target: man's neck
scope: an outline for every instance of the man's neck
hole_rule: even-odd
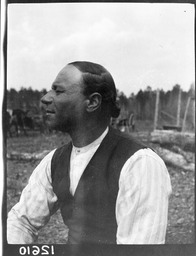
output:
[[[89,127],[81,128],[76,131],[71,133],[70,135],[72,139],[73,145],[76,147],[83,147],[88,145],[94,141],[102,135],[102,134],[106,129],[108,125],[99,126],[99,127],[96,125],[92,126],[92,125]]]

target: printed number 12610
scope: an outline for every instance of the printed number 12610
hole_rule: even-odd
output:
[[[21,246],[19,250],[19,254],[22,255],[54,255],[54,247],[52,244],[51,246],[47,245],[43,245],[39,246],[34,245],[32,246]]]

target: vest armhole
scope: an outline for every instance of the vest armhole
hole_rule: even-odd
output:
[[[68,150],[71,146],[72,145],[70,141],[69,143],[60,147],[56,149],[51,160],[51,179],[53,184],[54,179],[55,169],[56,169],[55,167],[56,165],[59,161],[63,153]]]

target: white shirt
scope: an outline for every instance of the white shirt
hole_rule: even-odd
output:
[[[117,244],[164,244],[165,238],[167,224],[168,206],[168,202],[171,191],[171,184],[169,175],[166,167],[163,161],[155,152],[150,149],[141,149],[127,160],[122,168],[119,180],[119,190],[116,203],[116,211],[117,229],[116,240]],[[50,217],[58,208],[58,204],[57,197],[54,193],[52,188],[51,171],[51,160],[55,150],[53,150],[45,157],[32,173],[28,184],[24,189],[21,195],[20,201],[12,208],[8,215],[7,230],[7,235],[8,243],[13,244],[18,244],[33,243],[36,239],[38,235],[38,230],[42,227],[49,221]],[[70,191],[73,195],[82,174],[88,163],[98,148],[108,131],[108,127],[105,132],[96,140],[88,146],[81,148],[73,147],[71,154],[70,165]]]

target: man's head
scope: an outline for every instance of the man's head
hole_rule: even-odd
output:
[[[120,111],[116,103],[116,88],[112,77],[108,71],[105,68],[98,64],[83,61],[81,62],[71,62],[60,71],[52,85],[52,90],[47,93],[41,100],[46,106],[46,109],[48,116],[49,125],[54,128],[69,132],[70,129],[74,129],[82,125],[86,122],[97,119],[100,123],[110,119],[110,117],[117,117]]]
[[[101,95],[101,104],[103,109],[105,105],[106,110],[110,110],[110,113],[111,117],[118,117],[120,110],[117,104],[116,99],[117,96],[115,84],[113,79],[110,73],[102,66],[98,64],[90,62],[84,61],[79,61],[77,62],[73,62],[68,64],[68,65],[72,65],[82,72],[82,82],[84,86],[84,95],[88,97],[94,93],[97,93]]]

